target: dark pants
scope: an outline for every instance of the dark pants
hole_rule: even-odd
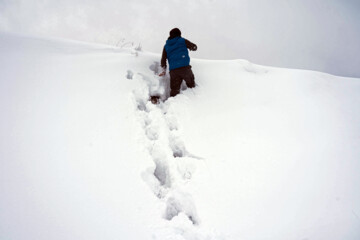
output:
[[[187,66],[189,67],[184,67],[176,69],[171,70],[170,73],[170,89],[171,87],[170,95],[171,97],[175,96],[180,92],[180,88],[183,80],[185,80],[186,84],[188,88],[193,88],[195,87],[195,83],[194,79],[195,79],[194,75],[191,69],[191,66]]]

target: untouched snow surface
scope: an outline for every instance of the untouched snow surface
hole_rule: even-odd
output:
[[[0,109],[1,115],[0,138],[0,239],[24,240],[103,239],[184,239],[188,240],[291,239],[307,240],[314,239],[360,239],[360,79],[341,78],[318,72],[262,67],[243,60],[223,61],[191,60],[198,86],[194,89],[184,89],[177,97],[167,99],[168,75],[164,78],[158,77],[160,55],[133,50],[127,50],[75,42],[32,38],[0,34]],[[158,94],[165,102],[155,105],[148,101],[150,94]]]

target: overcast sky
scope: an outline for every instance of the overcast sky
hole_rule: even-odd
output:
[[[144,50],[160,53],[170,30],[174,27],[180,28],[184,37],[198,45],[198,52],[190,54],[193,57],[211,59],[245,59],[258,64],[283,67],[299,68],[322,71],[341,76],[360,77],[360,0],[203,0],[60,0],[0,0],[0,31],[5,31],[36,35],[67,38],[85,41],[108,43],[115,43],[124,38],[128,41],[141,42]]]

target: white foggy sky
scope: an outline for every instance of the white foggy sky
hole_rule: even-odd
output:
[[[141,42],[144,50],[160,53],[170,30],[174,27],[180,27],[184,37],[197,44],[199,48],[197,53],[191,53],[192,57],[211,59],[246,59],[258,64],[284,67],[299,68],[322,71],[343,76],[360,77],[360,1],[354,0],[295,0],[291,1],[275,0],[136,0],[129,1],[121,0],[61,0],[0,0],[0,31],[5,31],[36,35],[66,38],[92,42],[113,43],[122,38],[137,43]]]

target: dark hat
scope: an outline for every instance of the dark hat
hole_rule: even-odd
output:
[[[175,28],[171,30],[170,33],[169,39],[175,38],[176,37],[180,37],[181,35],[181,31],[177,28]]]

